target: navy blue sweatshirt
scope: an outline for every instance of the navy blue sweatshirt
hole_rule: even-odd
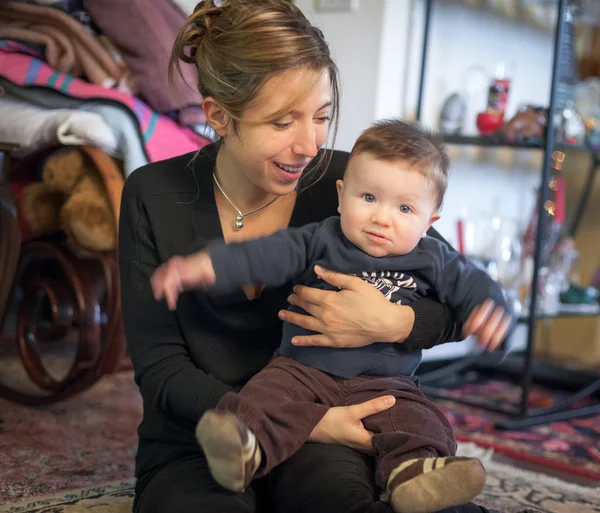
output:
[[[400,304],[410,303],[434,293],[444,303],[454,310],[458,319],[464,323],[473,309],[490,298],[498,305],[505,305],[501,289],[489,276],[460,254],[448,248],[446,244],[428,236],[422,239],[414,250],[403,256],[372,257],[350,242],[342,232],[338,215],[319,223],[313,223],[300,228],[285,229],[267,237],[237,243],[225,244],[221,241],[209,244],[208,248],[216,274],[216,282],[210,294],[227,294],[247,284],[261,284],[267,287],[277,287],[291,281],[312,287],[331,290],[332,286],[313,273],[315,264],[341,273],[359,276],[382,292],[388,300]],[[352,378],[360,374],[383,376],[411,376],[421,362],[422,350],[409,350],[401,343],[375,343],[361,348],[299,347],[291,345],[291,338],[311,333],[291,323],[284,323],[280,354],[333,375],[345,378]],[[306,313],[292,305],[291,310]]]

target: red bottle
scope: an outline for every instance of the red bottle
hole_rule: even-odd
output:
[[[500,115],[503,120],[507,104],[510,85],[510,79],[506,78],[505,73],[505,66],[503,62],[497,64],[496,72],[496,76],[492,81],[489,88],[488,97],[488,102],[487,111],[493,113]]]
[[[490,135],[494,133],[503,125],[510,86],[510,80],[505,77],[505,67],[504,63],[498,63],[496,70],[496,76],[492,81],[489,88],[487,107],[485,111],[478,114],[476,121],[477,128],[482,135]]]

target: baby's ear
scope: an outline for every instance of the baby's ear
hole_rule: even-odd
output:
[[[435,222],[439,220],[441,216],[440,212],[435,212],[431,217],[426,230],[423,233],[421,238],[422,238],[426,237],[427,233],[427,231]]]
[[[337,180],[336,183],[336,187],[338,195],[338,206],[337,210],[341,215],[342,211],[342,206],[341,208],[344,189],[344,185],[343,180]]]

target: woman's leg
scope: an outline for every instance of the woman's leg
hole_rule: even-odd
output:
[[[356,513],[393,513],[389,505],[379,501],[380,490],[376,486],[374,480],[374,459],[347,447],[325,444],[307,443],[289,459],[271,471],[270,480],[272,509],[274,513],[329,513],[333,512]]]
[[[227,491],[215,482],[210,473],[205,459],[202,454],[198,454],[177,460],[165,466],[153,475],[146,483],[144,479],[139,480],[136,489],[136,496],[133,513],[203,513],[207,512],[216,513],[220,512],[235,513],[263,513],[264,509],[260,508],[259,497],[264,496],[259,490],[261,482],[254,484],[244,493],[235,493]]]
[[[376,485],[374,479],[375,466],[374,459],[357,451],[342,446],[312,443],[307,443],[287,461],[272,470],[269,479],[272,509],[273,513],[329,513],[333,512],[356,513],[394,513],[390,506],[379,501],[381,491]],[[437,513],[491,513],[486,509],[471,502],[463,505],[446,509]]]

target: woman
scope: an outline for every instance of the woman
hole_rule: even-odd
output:
[[[312,316],[298,316],[281,310],[290,289],[262,290],[251,286],[228,296],[209,299],[198,294],[182,294],[175,313],[153,299],[149,279],[155,268],[173,255],[188,252],[191,241],[221,237],[228,242],[270,233],[286,226],[299,226],[328,217],[336,212],[335,180],[341,176],[347,159],[346,153],[320,151],[338,111],[338,75],[322,33],[308,22],[296,7],[284,0],[229,0],[220,8],[211,0],[201,3],[177,37],[172,58],[196,63],[206,119],[221,139],[195,156],[186,155],[146,166],[132,174],[124,187],[120,223],[120,265],[124,324],[136,380],[143,398],[144,417],[139,428],[135,513],[248,512],[391,511],[377,499],[370,456],[370,436],[360,419],[389,407],[384,398],[357,405],[330,409],[311,435],[311,442],[243,495],[227,492],[214,483],[194,438],[195,422],[228,391],[237,389],[266,364],[280,341],[281,323],[276,316],[320,333],[300,343],[350,347],[384,341],[429,347],[460,335],[448,308],[426,299],[410,306],[391,305],[378,291],[358,278],[326,273],[323,278],[342,289],[339,293],[300,288],[289,300],[305,309]],[[464,331],[477,334],[484,345],[494,346],[497,342],[494,332],[501,318],[488,306],[475,313]],[[464,511],[481,512],[476,505],[465,505]]]

